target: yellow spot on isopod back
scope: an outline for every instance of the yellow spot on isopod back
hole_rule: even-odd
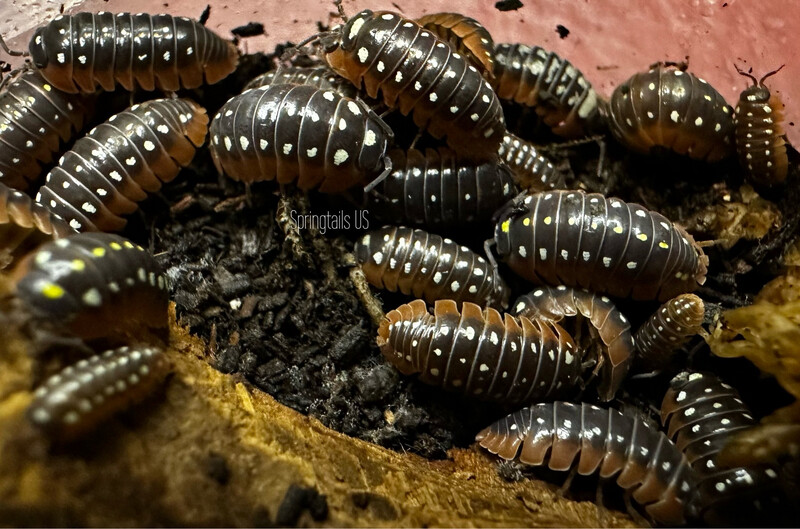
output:
[[[106,252],[105,248],[101,247],[96,247],[92,250],[92,254],[97,257],[102,257],[104,256]],[[113,244],[111,245],[115,244],[117,243],[111,243]]]
[[[122,248],[122,246],[116,242],[112,242],[108,245],[114,250],[121,250]]]
[[[648,238],[646,234],[642,233],[639,233],[637,236],[638,239],[642,241],[647,241]]]
[[[51,85],[47,84],[44,84],[43,86],[44,90],[48,91],[48,92],[52,90],[52,89]]]
[[[80,259],[73,259],[71,263],[71,268],[76,271],[82,271],[84,270],[86,265],[84,261]]]
[[[543,223],[546,225],[550,225],[552,222],[552,217],[548,216],[543,219]]]
[[[135,248],[134,247],[134,245],[129,241],[125,241],[123,244],[123,246],[129,249]]]
[[[614,232],[618,234],[622,234],[623,233],[623,229],[621,225],[616,225],[613,229]]]
[[[48,282],[41,288],[41,292],[44,297],[51,299],[58,299],[62,297],[65,293],[64,289],[58,285]]]
[[[662,241],[659,243],[659,247],[663,249],[668,249],[669,247],[669,245],[664,241]]]
[[[523,219],[523,225],[525,226],[529,226],[531,223],[531,219],[527,217]]]
[[[510,219],[506,219],[501,225],[501,228],[502,232],[507,233],[509,232],[510,224]]]

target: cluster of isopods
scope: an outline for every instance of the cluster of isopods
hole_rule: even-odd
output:
[[[174,16],[99,12],[61,16],[36,31],[29,44],[30,65],[7,80],[0,98],[0,249],[3,267],[12,266],[14,307],[25,313],[35,327],[48,330],[51,343],[81,343],[84,349],[108,348],[110,344],[128,343],[70,365],[46,380],[36,391],[27,414],[32,424],[54,442],[72,441],[97,424],[150,393],[165,379],[171,365],[161,346],[167,324],[168,294],[166,278],[153,256],[142,247],[121,236],[104,232],[121,230],[139,202],[177,176],[205,142],[208,125],[206,110],[190,99],[172,98],[144,101],[112,116],[73,143],[47,174],[33,201],[24,191],[40,183],[42,168],[92,118],[96,92],[116,88],[171,91],[217,82],[235,70],[239,55],[235,46],[189,18]]]
[[[698,518],[725,524],[728,504],[758,495],[757,486],[777,478],[776,468],[717,469],[714,456],[727,436],[750,417],[727,385],[700,374],[678,374],[664,400],[665,434],[636,414],[565,401],[590,386],[603,403],[613,400],[629,372],[670,369],[674,353],[703,328],[703,300],[690,292],[704,281],[709,260],[688,232],[659,213],[617,198],[567,188],[563,174],[531,143],[507,130],[502,104],[513,103],[532,108],[556,135],[572,139],[608,132],[632,151],[647,153],[659,148],[713,163],[737,152],[748,177],[758,185],[775,185],[785,180],[788,166],[777,101],[761,81],[744,91],[735,112],[709,83],[680,68],[658,65],[627,80],[605,102],[570,62],[535,45],[497,44],[478,21],[457,13],[433,14],[414,20],[394,12],[366,10],[308,41],[318,44],[320,64],[309,69],[286,66],[259,76],[223,105],[210,124],[205,109],[190,99],[173,97],[142,102],[110,117],[72,145],[45,177],[34,202],[24,192],[39,180],[43,168],[89,118],[96,90],[130,89],[173,91],[217,82],[237,68],[238,49],[194,20],[166,15],[89,13],[61,16],[35,32],[30,43],[31,68],[17,75],[0,93],[0,248],[5,264],[14,263],[14,293],[26,312],[58,333],[90,342],[142,335],[142,329],[167,327],[166,281],[153,257],[141,247],[111,232],[121,230],[139,202],[177,176],[206,141],[218,172],[248,185],[264,180],[332,194],[363,186],[368,208],[397,224],[367,233],[355,244],[355,257],[371,285],[418,298],[387,313],[377,332],[382,354],[404,374],[418,373],[421,381],[472,397],[526,407],[478,433],[480,445],[505,459],[614,478],[653,521],[671,525]],[[146,344],[113,349],[66,368],[39,387],[29,413],[30,421],[52,436],[70,440],[155,387],[170,369],[164,352]],[[437,142],[425,150],[395,147],[395,133],[382,116],[396,110]],[[495,226],[484,255],[435,233],[465,226]],[[637,332],[609,297],[664,302]],[[509,305],[512,289],[502,277],[497,259],[532,288]],[[705,391],[695,389],[697,379],[710,384]]]

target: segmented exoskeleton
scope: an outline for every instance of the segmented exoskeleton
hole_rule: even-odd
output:
[[[166,328],[168,298],[166,279],[154,258],[141,247],[120,236],[103,233],[80,233],[45,244],[20,263],[19,278],[15,286],[16,295],[33,317],[47,322],[76,336],[87,339],[117,335],[142,327]]]
[[[162,350],[151,347],[131,347],[125,346],[82,360],[50,377],[36,391],[26,414],[31,423],[55,442],[69,442],[86,433],[98,424],[145,397],[162,382],[172,366]]]
[[[440,299],[475,302],[481,305],[503,308],[507,305],[509,293],[507,286],[486,260],[468,248],[457,244],[449,239],[417,229],[387,226],[364,235],[356,244],[354,252],[367,280],[374,286],[423,298],[430,303]]]
[[[356,87],[363,88],[371,98],[380,98],[389,108],[396,108],[404,115],[411,113],[417,126],[428,131],[435,138],[446,138],[448,145],[461,155],[478,160],[494,159],[505,128],[502,108],[492,88],[468,60],[431,32],[412,20],[391,12],[365,10],[348,20],[344,26],[335,31],[337,38],[326,45],[326,62],[340,75],[350,80]]]
[[[302,191],[314,188],[326,193],[338,193],[358,184],[366,184],[385,172],[386,150],[393,140],[393,131],[362,101],[343,97],[331,90],[317,89],[311,86],[283,84],[252,89],[230,99],[220,110],[211,125],[211,154],[218,170],[236,180],[251,182],[275,179],[279,184],[295,183]]]
[[[603,372],[604,378],[597,392],[607,400],[612,398],[626,376],[633,358],[634,342],[627,319],[606,296],[597,295],[585,290],[561,285],[557,287],[543,286],[519,297],[511,306],[511,313],[516,316],[525,316],[532,320],[543,319],[562,324],[577,338],[580,325],[568,325],[563,319],[579,316],[586,319],[589,324],[589,340],[576,340],[579,346],[593,346],[606,348],[603,353],[595,353],[598,358],[611,363]]]
[[[98,86],[105,90],[113,90],[117,84],[130,91],[137,85],[145,90],[159,89],[173,91],[183,88],[195,88],[206,82],[213,85],[235,70],[239,55],[235,46],[192,19],[163,14],[97,13],[82,12],[70,15],[60,15],[48,24],[37,29],[30,41],[29,50],[33,63],[53,86],[68,93],[96,91]]]
[[[61,158],[58,165],[46,176],[46,182],[37,195],[37,201],[67,220],[74,229],[80,231],[119,231],[128,222],[121,216],[137,210],[139,201],[161,188],[162,183],[171,181],[193,158],[197,148],[204,144],[207,131],[208,118],[205,110],[189,99],[163,99],[143,102],[115,115],[80,139]]]
[[[42,175],[42,165],[52,162],[54,153],[58,151],[61,143],[69,141],[92,115],[94,97],[69,94],[60,91],[43,78],[40,72],[33,70],[24,70],[0,92],[0,183],[15,189],[24,190]]]
[[[538,284],[563,284],[618,296],[630,296],[636,299],[655,299],[664,300],[694,289],[706,279],[707,258],[702,250],[686,231],[657,212],[650,211],[639,205],[594,193],[588,194],[578,191],[553,191],[524,196],[506,206],[497,221],[495,233],[497,252],[518,275]]]
[[[659,65],[646,72],[636,74],[615,89],[609,103],[609,127],[616,138],[630,149],[647,155],[655,145],[694,158],[710,161],[717,161],[732,154],[734,149],[733,134],[733,111],[722,96],[706,81],[680,69]]]
[[[666,525],[678,525],[685,522],[684,512],[696,482],[694,474],[686,458],[666,436],[641,418],[639,414],[625,414],[613,409],[604,409],[585,403],[556,402],[535,405],[516,412],[482,430],[476,437],[481,446],[507,460],[516,459],[525,464],[539,466],[546,464],[552,470],[565,471],[574,468],[582,475],[598,473],[601,478],[615,478],[616,483],[640,505],[652,519]]]

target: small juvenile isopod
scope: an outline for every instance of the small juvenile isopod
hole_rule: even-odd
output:
[[[446,138],[448,146],[460,154],[478,160],[494,159],[505,128],[502,108],[494,92],[475,67],[469,64],[467,59],[455,51],[444,41],[412,20],[391,12],[365,10],[348,20],[345,25],[337,30],[337,38],[325,47],[327,63],[340,75],[348,79],[357,87],[363,87],[370,97],[377,98],[380,92],[383,101],[389,108],[397,108],[404,115],[411,113],[417,126],[428,131],[435,138]]]
[[[733,110],[715,89],[704,80],[679,69],[659,65],[646,72],[636,74],[614,90],[609,103],[609,127],[616,138],[624,145],[634,151],[646,154],[654,147],[660,147],[701,160],[717,161],[733,154]]]
[[[416,225],[432,229],[449,229],[467,224],[490,224],[493,214],[518,193],[512,174],[506,165],[496,160],[480,163],[457,155],[447,148],[426,149],[424,153],[415,149],[390,151],[388,155],[391,161],[392,171],[376,189],[377,193],[367,194],[372,209],[379,218],[392,222]]]
[[[141,247],[118,235],[91,232],[78,234],[47,243],[21,262],[16,285],[16,294],[28,311],[38,320],[45,321],[78,337],[88,339],[117,335],[142,327],[162,328],[167,326],[167,313],[168,297],[166,280],[154,258]]]
[[[359,96],[359,92],[353,84],[338,75],[325,65],[316,67],[297,67],[283,68],[266,72],[256,77],[247,84],[243,91],[264,86],[270,86],[280,84],[295,84],[308,85],[321,89],[332,90],[342,96],[353,99]]]
[[[508,302],[508,289],[503,281],[486,260],[468,248],[457,244],[451,240],[417,229],[387,226],[364,235],[356,244],[354,252],[367,280],[374,286],[394,292],[398,290],[404,294],[423,298],[430,303],[440,299],[451,299],[459,301],[469,301],[486,306],[505,307]]]
[[[630,331],[630,323],[620,312],[609,298],[594,294],[584,289],[577,289],[561,285],[557,287],[543,286],[525,295],[520,296],[511,306],[511,315],[527,317],[532,320],[544,319],[565,326],[576,337],[578,333],[564,323],[564,318],[578,317],[588,319],[591,342],[595,347],[605,347],[605,352],[595,354],[601,361],[610,363],[602,371],[604,377],[597,392],[607,401],[612,398],[626,376],[633,357],[634,341]],[[579,346],[586,345],[580,342]]]
[[[509,100],[531,107],[556,134],[568,137],[578,137],[599,129],[601,123],[600,106],[600,99],[585,76],[567,60],[538,46],[532,47],[520,44],[498,44],[495,48],[494,80],[492,84],[500,99]]]
[[[507,404],[526,403],[563,394],[579,382],[584,370],[582,353],[577,349],[571,336],[557,324],[546,321],[503,315],[491,308],[483,310],[476,304],[464,302],[459,313],[457,302],[450,300],[435,301],[433,314],[429,313],[425,301],[415,300],[387,313],[379,328],[377,342],[384,357],[403,374],[418,373],[422,382],[465,395]]]
[[[161,350],[153,347],[129,347],[125,346],[82,360],[50,377],[35,391],[33,400],[27,411],[27,417],[32,424],[55,442],[66,442],[74,440],[87,432],[103,421],[143,399],[163,382],[171,368],[170,362]]]
[[[490,33],[476,20],[458,13],[443,12],[428,14],[416,20],[418,24],[434,33],[443,40],[447,42],[455,49],[469,59],[471,64],[477,68],[486,79],[492,79],[494,75],[494,44]]]
[[[499,216],[495,231],[495,241],[498,255],[506,261],[511,269],[522,277],[537,284],[564,285],[582,287],[591,291],[643,300],[654,299],[664,300],[694,289],[705,281],[708,259],[692,237],[682,228],[656,212],[650,211],[635,203],[628,203],[616,198],[608,198],[600,194],[564,190],[528,195],[507,205]]]
[[[637,414],[629,415],[613,409],[604,409],[585,403],[578,405],[566,402],[557,402],[535,405],[516,412],[500,420],[478,433],[476,439],[482,447],[506,460],[517,459],[522,463],[535,466],[547,465],[551,470],[564,471],[576,468],[579,475],[599,474],[600,478],[616,478],[616,483],[639,504],[652,519],[666,525],[679,525],[685,522],[684,513],[696,483],[695,476],[686,458],[673,442]]]
[[[754,84],[742,92],[736,108],[734,119],[736,146],[742,166],[751,180],[759,184],[768,185],[776,184],[785,180],[788,169],[788,158],[783,137],[783,104],[777,94],[771,94],[763,81],[779,71],[782,67],[766,74],[758,81],[749,73],[736,68],[740,74],[749,77]]]
[[[679,349],[693,336],[701,332],[705,313],[703,300],[694,294],[681,294],[663,304],[639,329],[635,335],[635,343],[638,355],[636,363],[649,370],[660,369],[668,365],[674,353]]]
[[[532,192],[554,189],[561,189],[565,188],[564,176],[556,170],[552,162],[540,153],[534,145],[510,133],[506,133],[499,147],[498,152],[500,159],[506,163],[513,173],[515,181],[519,187]]]
[[[717,461],[717,455],[733,435],[752,427],[756,422],[736,390],[711,373],[696,373],[682,372],[673,378],[661,406],[661,418],[668,435],[685,454],[700,480],[693,501],[694,514],[714,525],[769,526],[769,519],[786,509],[775,509],[775,504],[785,500],[781,491],[776,468],[770,465],[757,465],[745,467],[721,467]]]
[[[106,122],[96,127],[73,145],[72,149],[63,155],[58,164],[46,177],[46,185],[41,188],[37,196],[37,201],[67,220],[72,227],[79,231],[119,231],[128,222],[121,216],[136,211],[139,201],[161,188],[162,183],[170,181],[193,159],[196,149],[204,143],[207,131],[208,118],[204,109],[188,99],[162,99],[143,102],[113,116]]]
[[[29,50],[33,63],[53,86],[65,92],[94,92],[98,86],[111,92],[118,83],[128,90],[133,90],[136,84],[148,92],[157,88],[173,92],[181,88],[196,88],[205,82],[212,84],[221,80],[234,70],[238,61],[238,52],[235,46],[192,19],[162,14],[157,15],[101,12],[95,13],[81,12],[71,15],[60,15],[48,24],[37,29],[30,41]]]
[[[316,188],[325,193],[337,193],[356,185],[369,183],[385,170],[387,146],[394,140],[392,130],[361,100],[345,98],[331,90],[316,89],[312,86],[282,84],[252,89],[230,99],[220,110],[211,124],[211,154],[217,169],[234,179],[249,183],[264,180],[276,180],[279,184],[295,183],[302,191]]]
[[[10,188],[0,183],[0,270],[40,244],[50,240],[61,238],[76,233],[65,220],[52,213],[44,207],[33,201],[25,194]]]
[[[16,189],[26,190],[31,182],[39,178],[42,172],[42,165],[52,162],[53,154],[58,151],[61,143],[69,141],[91,116],[94,97],[68,94],[56,89],[36,70],[25,70],[9,83],[0,94],[0,183]]]

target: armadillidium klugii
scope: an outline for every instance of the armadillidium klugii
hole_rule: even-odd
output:
[[[468,301],[487,306],[504,307],[508,304],[508,288],[486,260],[468,248],[457,244],[451,240],[417,229],[387,226],[379,230],[372,231],[357,241],[354,252],[356,259],[361,266],[368,281],[373,285],[393,292],[398,290],[404,294],[423,298],[429,302],[441,299],[453,299],[459,301]]]
[[[162,183],[170,181],[193,159],[197,147],[203,145],[207,131],[208,118],[204,109],[189,99],[162,99],[143,102],[115,115],[75,143],[72,149],[63,155],[58,164],[46,177],[46,185],[41,188],[37,196],[37,201],[67,220],[73,228],[79,231],[118,231],[125,226],[126,220],[120,216],[136,211],[137,203],[161,188]]]
[[[477,162],[459,156],[447,148],[426,149],[424,153],[415,149],[403,150],[395,149],[388,152],[393,170],[376,189],[377,193],[369,194],[370,208],[379,218],[391,222],[425,227],[435,231],[439,229],[446,230],[470,224],[474,225],[489,224],[494,213],[519,192],[507,165],[497,161]]]
[[[464,302],[460,309],[454,300],[436,300],[432,315],[423,300],[415,300],[387,313],[379,328],[377,341],[385,358],[404,374],[419,373],[419,379],[423,382],[465,395],[508,404],[527,403],[563,394],[579,382],[584,370],[582,354],[576,347],[571,336],[557,324],[546,321],[503,315],[491,308],[484,309],[472,303]]]
[[[495,48],[495,78],[492,84],[499,98],[516,102],[533,108],[554,133],[567,137],[578,137],[599,129],[601,125],[600,99],[585,76],[567,60],[538,46],[528,46],[520,44],[497,44]]]
[[[700,332],[705,313],[703,300],[694,294],[681,294],[663,304],[639,329],[635,335],[635,342],[638,355],[636,363],[647,369],[659,369],[668,365],[674,354],[680,348],[693,336]]]
[[[524,464],[538,466],[546,464],[552,470],[565,471],[575,468],[580,475],[598,474],[602,478],[615,478],[617,485],[626,490],[653,520],[668,525],[679,525],[685,522],[684,512],[697,482],[686,458],[669,439],[637,414],[629,415],[613,409],[604,409],[585,403],[555,402],[528,407],[507,416],[478,433],[476,439],[482,447],[506,460],[517,459]]]
[[[32,424],[55,442],[65,442],[73,440],[88,432],[98,424],[147,396],[163,382],[171,367],[169,360],[161,350],[153,347],[129,347],[125,346],[82,360],[50,377],[34,392],[34,398],[27,411],[27,417]]]
[[[494,77],[494,45],[493,40],[488,30],[475,19],[458,13],[443,12],[429,14],[417,19],[417,23],[426,29],[432,31],[439,37],[447,42],[455,49],[469,59],[471,64],[477,68],[486,78],[490,79]]]
[[[775,466],[767,465],[744,467],[721,467],[716,460],[717,455],[732,436],[753,426],[756,422],[736,390],[711,373],[696,373],[682,372],[673,378],[661,406],[662,422],[669,435],[686,456],[699,478],[693,501],[693,514],[715,525],[751,526],[787,522],[777,520],[770,522],[772,516],[781,516],[787,509],[776,509],[776,504],[785,501]]]
[[[734,119],[736,146],[741,164],[749,178],[756,183],[767,185],[777,184],[785,180],[788,170],[788,159],[783,133],[783,104],[777,94],[772,94],[764,84],[764,80],[781,69],[767,73],[758,81],[749,73],[737,69],[739,73],[750,78],[754,84],[742,92],[736,108]]]
[[[51,162],[61,143],[71,140],[93,114],[93,97],[68,94],[60,91],[47,82],[37,70],[25,70],[8,84],[0,94],[0,183],[16,189],[24,190],[42,174],[42,165]]]
[[[367,184],[384,172],[385,153],[393,138],[392,130],[362,101],[343,97],[331,90],[316,89],[312,86],[282,84],[252,89],[230,99],[220,110],[211,125],[211,154],[218,170],[236,180],[251,182],[274,179],[281,184],[295,183],[302,191],[314,188],[326,193],[337,193],[359,184]]]
[[[550,189],[561,189],[565,188],[564,176],[556,170],[552,162],[539,152],[534,145],[510,133],[506,133],[498,151],[498,155],[510,168],[519,187],[532,192],[542,191]]]
[[[451,49],[448,44],[412,20],[391,12],[365,10],[350,19],[339,30],[339,38],[326,48],[326,61],[338,74],[348,79],[357,87],[363,87],[370,97],[377,98],[380,92],[382,101],[390,108],[396,108],[404,115],[411,113],[415,124],[437,138],[446,138],[448,146],[463,156],[469,156],[477,160],[493,159],[505,129],[502,108],[491,87],[465,57]]]
[[[584,289],[578,289],[561,285],[557,287],[543,286],[517,298],[511,305],[511,314],[517,316],[525,316],[532,320],[544,319],[560,324],[577,337],[578,333],[572,330],[576,325],[570,325],[564,322],[564,318],[579,317],[585,318],[589,323],[590,346],[605,347],[605,353],[595,355],[603,361],[607,361],[611,364],[602,370],[603,379],[597,392],[606,400],[610,400],[625,378],[633,358],[634,342],[629,321],[607,297],[594,294]],[[578,346],[587,345],[579,341]]]
[[[650,211],[639,205],[593,193],[587,194],[580,191],[552,191],[526,196],[509,204],[499,216],[495,232],[496,251],[518,275],[537,284],[564,285],[586,288],[591,291],[608,293],[614,296],[664,300],[694,289],[706,279],[707,258],[702,250],[686,231],[657,212]]]
[[[141,327],[166,328],[168,298],[166,280],[154,258],[141,247],[118,235],[91,232],[73,235],[45,244],[20,263],[20,277],[16,284],[16,295],[34,317],[84,339],[119,335]]]
[[[733,111],[722,96],[706,81],[682,70],[660,65],[645,72],[636,74],[615,89],[609,102],[609,127],[616,138],[624,145],[634,151],[647,154],[656,146],[698,159],[710,161],[717,161],[733,154]]]
[[[12,262],[40,244],[50,240],[61,238],[76,233],[65,220],[52,213],[44,207],[33,201],[25,194],[10,188],[0,183],[0,269]]]
[[[195,88],[206,82],[212,85],[234,71],[239,57],[236,47],[194,20],[163,14],[158,15],[102,12],[95,13],[81,12],[70,15],[60,15],[48,24],[37,29],[30,41],[29,50],[33,63],[53,86],[65,92],[94,92],[98,86],[110,92],[118,84],[130,91],[137,85],[148,92],[157,88],[173,92],[181,88]]]

